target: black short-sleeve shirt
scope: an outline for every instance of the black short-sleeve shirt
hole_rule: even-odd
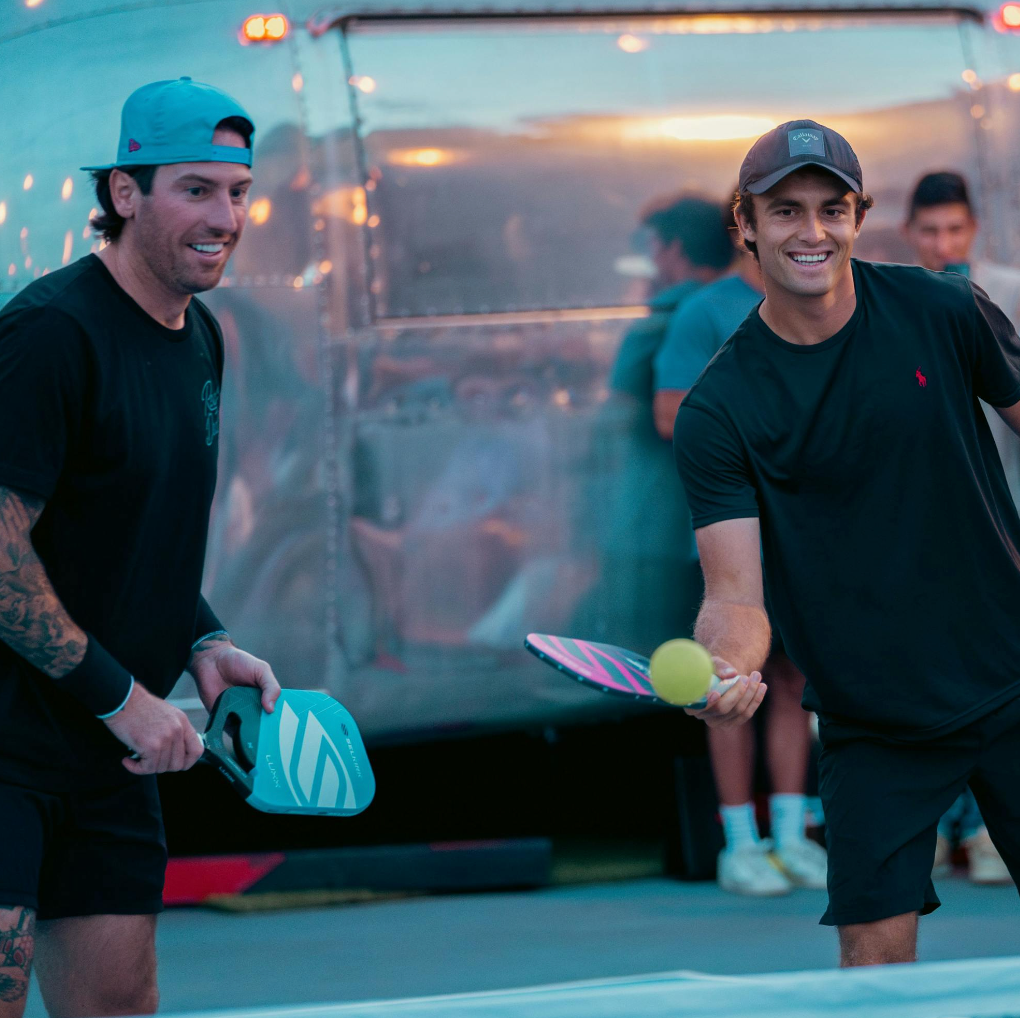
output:
[[[753,311],[704,371],[677,413],[674,452],[697,528],[732,518],[760,516],[765,574],[773,618],[791,656],[808,678],[804,704],[828,721],[887,731],[903,738],[924,738],[954,729],[1020,694],[1020,523],[978,397],[999,408],[1020,402],[1020,340],[1009,321],[980,288],[958,274],[853,260],[857,309],[836,336],[806,347],[781,340]]]
[[[215,486],[223,341],[213,315],[196,299],[191,301],[182,330],[163,328],[121,289],[98,257],[89,256],[28,286],[0,312],[0,484],[43,497],[47,504],[33,531],[33,542],[60,599],[75,622],[90,632],[136,679],[157,695],[167,695],[186,665],[195,630],[210,508]],[[65,766],[68,747],[77,758],[99,754],[118,761],[124,751],[102,723],[7,646],[0,643],[0,778],[20,767]]]

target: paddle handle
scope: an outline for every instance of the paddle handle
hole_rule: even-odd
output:
[[[739,676],[731,679],[722,680],[713,674],[710,681],[709,688],[701,699],[689,704],[684,705],[686,709],[701,710],[707,706],[707,698],[710,693],[717,690],[721,693],[723,693],[738,680]]]

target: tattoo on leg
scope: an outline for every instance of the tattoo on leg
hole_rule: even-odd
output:
[[[22,908],[18,910],[0,910],[7,913],[7,917],[0,917],[0,1002],[17,1002],[26,996],[29,985],[29,978],[34,950],[35,913],[32,909]]]

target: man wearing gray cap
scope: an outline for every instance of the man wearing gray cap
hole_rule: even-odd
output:
[[[930,878],[938,820],[968,783],[977,796],[992,838],[1015,879],[1020,875],[1020,637],[1015,617],[1020,598],[1020,523],[979,397],[1020,433],[1020,340],[1004,313],[962,275],[859,261],[851,257],[871,199],[864,193],[860,164],[845,138],[812,120],[784,124],[757,141],[742,164],[735,213],[745,243],[760,263],[767,296],[723,346],[682,403],[674,427],[674,454],[688,495],[706,579],[706,594],[695,632],[703,644],[743,675],[761,666],[769,649],[770,625],[764,609],[762,563],[774,621],[790,655],[807,677],[804,706],[819,713],[822,748],[819,772],[829,854],[827,925],[838,926],[843,965],[902,962],[916,958],[917,917],[939,906]],[[726,722],[726,696],[696,714],[713,725]]]
[[[92,224],[107,242],[100,252],[30,284],[0,312],[0,551],[0,817],[0,1018],[20,1018],[34,956],[46,1007],[54,1015],[144,1014],[156,1010],[155,914],[160,911],[166,852],[155,774],[192,767],[203,750],[186,716],[163,699],[186,667],[207,707],[230,685],[259,686],[265,710],[272,710],[280,689],[268,664],[236,648],[200,592],[208,519],[216,477],[223,343],[217,322],[195,295],[216,286],[244,228],[254,127],[241,105],[219,90],[184,78],[142,86],[125,102],[117,160],[91,169],[102,211]]]

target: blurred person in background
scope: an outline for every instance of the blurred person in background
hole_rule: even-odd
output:
[[[826,880],[826,856],[822,847],[805,837],[806,779],[811,738],[810,716],[801,706],[805,678],[785,654],[777,631],[773,633],[773,644],[763,673],[771,693],[764,726],[765,755],[770,783],[770,840],[760,838],[753,802],[756,750],[755,730],[751,725],[708,729],[708,741],[726,843],[718,860],[717,877],[721,889],[745,895],[770,896],[787,894],[796,886],[824,889]],[[716,352],[764,298],[764,287],[758,262],[740,245],[731,271],[692,296],[672,316],[654,363],[655,383],[654,412],[657,431],[663,440],[672,439],[675,418],[681,402]],[[726,213],[736,241],[737,237],[731,211]]]
[[[944,171],[925,174],[916,184],[911,197],[903,230],[919,264],[933,271],[955,271],[967,276],[980,286],[1007,315],[1015,328],[1020,327],[1020,270],[971,257],[979,228],[965,178],[958,173]],[[951,858],[955,846],[963,847],[967,852],[969,878],[976,883],[1009,883],[1011,879],[1004,862],[992,843],[973,794],[968,787],[940,822],[934,867],[935,875],[947,875],[951,870]],[[999,452],[1014,501],[1020,503],[1020,440],[991,408],[981,403]]]
[[[635,649],[646,654],[664,640],[691,632],[700,592],[689,513],[676,484],[671,445],[657,434],[653,413],[653,363],[672,315],[701,288],[724,275],[735,256],[720,203],[690,193],[652,201],[642,212],[640,223],[647,235],[656,274],[651,281],[648,316],[632,324],[623,338],[609,377],[610,399],[598,426],[601,438],[622,437],[620,474],[613,479],[614,498],[601,539],[599,582],[582,604],[574,622],[577,631],[613,642],[624,640]]]

